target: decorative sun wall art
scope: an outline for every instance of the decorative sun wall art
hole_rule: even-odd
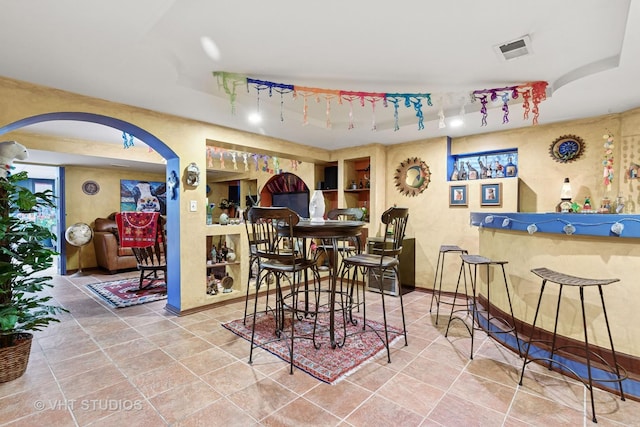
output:
[[[416,196],[424,191],[428,187],[430,180],[430,171],[428,166],[421,159],[414,157],[401,162],[395,172],[394,177],[396,187],[401,194],[411,197]]]
[[[549,149],[551,157],[558,162],[563,163],[571,162],[576,160],[583,154],[585,147],[584,141],[581,137],[574,135],[563,135],[553,141]]]

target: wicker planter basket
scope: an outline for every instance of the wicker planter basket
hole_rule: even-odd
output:
[[[16,338],[15,345],[10,347],[0,348],[0,383],[11,381],[18,378],[23,375],[26,370],[29,358],[33,335],[29,333],[19,333]]]

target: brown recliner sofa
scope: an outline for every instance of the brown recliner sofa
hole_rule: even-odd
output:
[[[114,213],[107,218],[96,218],[94,224],[94,235],[93,242],[98,267],[107,270],[111,275],[121,270],[137,269],[137,262],[131,248],[121,248],[119,244],[118,232]]]

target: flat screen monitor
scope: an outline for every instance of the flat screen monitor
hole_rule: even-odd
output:
[[[302,218],[309,218],[309,202],[310,204],[309,192],[291,192],[289,193],[276,193],[272,194],[272,206],[287,207],[293,210]]]

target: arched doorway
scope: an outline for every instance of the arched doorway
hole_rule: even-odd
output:
[[[97,114],[82,112],[58,112],[37,115],[25,118],[6,125],[0,128],[0,135],[34,124],[50,121],[58,121],[63,120],[89,122],[108,126],[125,132],[142,141],[163,157],[167,161],[166,174],[167,178],[173,173],[180,177],[179,166],[179,157],[169,146],[149,132],[131,123],[112,117]],[[167,261],[167,304],[172,307],[180,309],[180,244],[168,245],[166,257]],[[167,234],[178,243],[180,239],[180,192],[176,192],[175,198],[167,197]],[[63,222],[61,226],[64,230],[66,226]]]

